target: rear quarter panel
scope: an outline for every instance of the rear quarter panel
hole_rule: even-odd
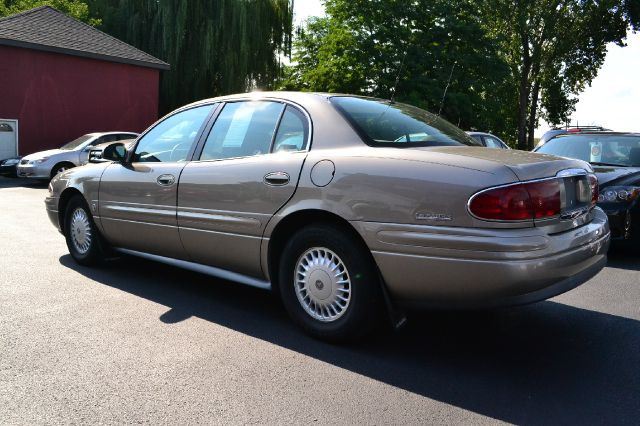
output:
[[[276,216],[276,220],[296,211],[306,209],[319,209],[332,212],[349,221],[387,222],[409,224],[421,224],[445,222],[447,226],[475,226],[477,221],[467,211],[467,200],[479,189],[512,182],[518,179],[507,167],[496,167],[490,171],[476,169],[471,167],[442,164],[437,162],[415,161],[377,156],[375,148],[352,148],[340,150],[325,150],[311,151],[305,162],[296,193],[286,206]],[[324,160],[332,161],[335,168],[333,179],[325,187],[314,184],[311,174],[315,165]],[[450,220],[428,220],[439,215]]]

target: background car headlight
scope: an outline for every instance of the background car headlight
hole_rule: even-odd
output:
[[[41,164],[48,160],[50,158],[48,157],[44,157],[39,159],[38,160],[37,158],[36,163]]]
[[[603,189],[599,195],[598,202],[630,202],[634,200],[640,196],[640,187],[633,187],[620,186],[616,187],[610,187]]]
[[[19,160],[15,159],[8,159],[0,163],[2,165],[9,166],[14,165],[19,163]]]

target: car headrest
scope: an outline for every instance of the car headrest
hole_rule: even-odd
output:
[[[629,159],[630,163],[634,166],[636,166],[640,167],[640,147],[635,147],[630,150]]]

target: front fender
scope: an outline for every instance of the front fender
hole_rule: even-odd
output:
[[[63,220],[66,203],[73,193],[78,193],[82,195],[94,216],[94,220],[101,232],[102,228],[100,221],[100,217],[96,216],[97,210],[92,206],[97,206],[99,195],[99,186],[102,175],[110,163],[99,163],[70,169],[54,177],[50,184],[50,199],[56,200],[59,224],[59,228],[62,229]]]

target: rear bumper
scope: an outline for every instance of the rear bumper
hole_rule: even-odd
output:
[[[539,227],[516,230],[504,229],[488,230],[388,224],[358,223],[357,227],[369,245],[391,296],[399,305],[408,307],[451,308],[476,308],[523,304],[543,300],[569,290],[583,283],[599,272],[606,263],[606,254],[611,240],[606,214],[597,208],[593,220],[587,224],[569,231],[551,235],[545,234]]]

